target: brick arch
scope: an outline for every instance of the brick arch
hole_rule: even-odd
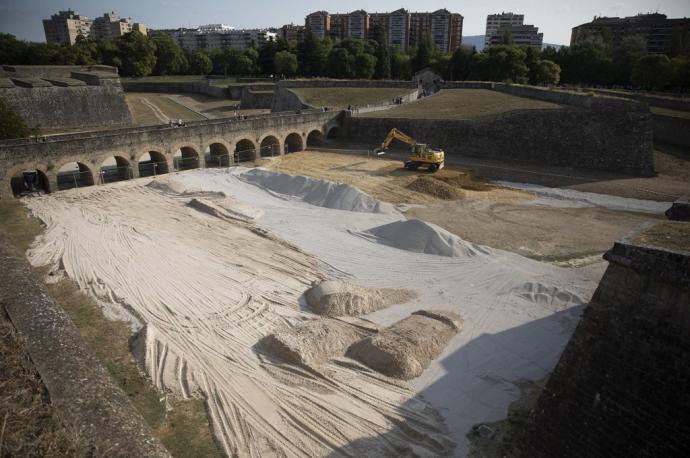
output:
[[[57,190],[72,189],[70,188],[91,186],[97,183],[98,177],[98,164],[94,164],[93,158],[86,158],[82,156],[70,156],[72,157],[63,158],[60,163],[57,164],[53,170],[54,174],[54,180]],[[80,167],[80,172],[76,177],[74,176],[66,178],[59,176],[60,170],[69,163],[77,163]],[[82,171],[82,166],[87,169]]]
[[[236,140],[234,144],[234,162],[244,162],[251,161],[255,160],[258,148],[254,140],[245,136]]]
[[[312,129],[308,132],[305,143],[307,148],[312,147],[316,147],[324,145],[326,137],[322,129],[315,128],[317,129]]]
[[[283,148],[281,140],[281,135],[274,132],[265,133],[260,139],[259,144],[259,155],[263,157],[267,157],[276,156],[283,154]]]
[[[229,166],[232,161],[232,152],[233,150],[232,143],[219,137],[214,137],[206,142],[206,146],[204,148],[204,163],[209,167],[213,167],[215,166],[220,167]],[[205,151],[208,149],[208,153]]]
[[[304,146],[305,140],[301,134],[297,132],[292,132],[285,136],[284,144],[286,152],[289,153],[296,152],[304,150]]]
[[[38,164],[34,161],[30,162],[26,162],[15,165],[6,172],[2,182],[3,189],[8,191],[9,195],[13,195],[12,188],[12,179],[15,175],[23,171],[37,171],[43,174],[42,180],[44,180],[43,186],[46,193],[50,193],[56,191],[56,189],[52,189],[50,179],[51,174],[49,172],[46,166]]]
[[[176,170],[188,170],[201,167],[203,163],[203,151],[198,145],[192,142],[182,142],[175,145],[170,152]],[[181,150],[182,154],[182,159],[175,159],[175,155],[178,150]]]
[[[123,154],[120,150],[101,154],[96,157],[96,165],[98,169],[94,171],[96,183],[104,184],[127,180],[133,177],[133,161],[128,154]],[[103,165],[109,158],[115,158],[116,163],[114,168],[109,167],[104,169]]]

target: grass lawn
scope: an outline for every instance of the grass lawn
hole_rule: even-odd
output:
[[[131,112],[134,118],[134,124],[139,125],[150,125],[167,123],[169,118],[174,120],[181,119],[187,121],[194,121],[207,119],[205,117],[173,100],[165,94],[151,93],[133,93],[125,93],[126,99]]]
[[[483,89],[445,89],[434,95],[409,104],[403,105],[387,110],[363,114],[362,117],[393,118],[443,119],[460,120],[472,119],[522,109],[559,109],[560,105],[528,98],[515,96],[495,91]]]
[[[401,96],[411,91],[411,89],[397,88],[351,88],[338,87],[334,88],[290,88],[289,90],[298,95],[305,104],[315,107],[327,106],[333,108],[344,108],[349,105],[362,106],[369,104],[376,104],[393,99],[395,97]]]
[[[154,432],[174,457],[215,457],[220,456],[211,434],[203,400],[184,400],[167,399],[167,403],[173,410],[167,411],[165,394],[161,393],[141,372],[129,349],[130,329],[126,322],[107,320],[95,300],[84,293],[70,279],[65,279],[47,285],[48,291],[70,317],[86,342],[93,350],[116,382],[128,396],[131,402],[143,416]],[[3,199],[0,203],[0,224],[14,244],[24,252],[34,238],[45,230],[40,221],[29,216],[26,207],[15,199]],[[38,268],[39,275],[45,274],[45,268]]]

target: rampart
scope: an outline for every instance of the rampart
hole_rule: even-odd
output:
[[[226,98],[233,99],[231,91],[226,88],[214,86],[205,81],[185,82],[148,82],[129,81],[121,83],[126,92],[143,92],[166,93],[197,93],[218,98]],[[236,95],[236,100],[240,99],[241,88],[238,88]]]
[[[618,243],[605,255],[609,266],[538,402],[534,417],[521,448],[524,457],[616,457],[685,456],[690,439],[689,407],[690,349],[690,253],[669,251],[655,247]]]
[[[644,110],[645,106],[623,100],[602,98],[594,102],[587,102],[571,94],[561,95],[543,91],[544,96],[572,104],[559,109],[521,110],[470,120],[449,120],[349,117],[345,121],[345,139],[358,143],[379,144],[391,128],[396,127],[411,135],[420,142],[444,147],[448,156],[459,155],[516,161],[545,165],[568,166],[613,171],[645,176],[654,175],[653,139],[650,112]],[[526,91],[519,88],[510,90],[523,95]]]
[[[0,97],[16,110],[30,127],[49,128],[67,128],[101,126],[114,126],[130,124],[132,120],[117,73],[112,71],[108,67],[98,66],[97,71],[90,67],[68,66],[4,66],[3,71],[3,83],[0,87]]]

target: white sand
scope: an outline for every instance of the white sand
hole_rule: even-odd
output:
[[[474,423],[504,419],[509,404],[520,394],[514,382],[542,378],[552,369],[576,325],[582,303],[587,301],[596,285],[575,270],[562,269],[498,250],[486,249],[450,257],[402,250],[356,234],[404,219],[401,215],[353,188],[310,180],[271,179],[270,172],[235,170],[197,170],[156,179],[173,183],[170,189],[146,187],[147,179],[64,192],[26,201],[49,228],[29,256],[34,264],[63,263],[67,274],[100,300],[125,305],[146,324],[145,349],[147,371],[157,385],[189,397],[197,391],[206,396],[214,430],[228,453],[244,456],[324,456],[334,452],[362,456],[401,455],[406,451],[424,456],[468,453],[466,433]],[[419,298],[372,313],[365,317],[385,327],[422,308],[459,312],[465,321],[463,330],[453,338],[440,356],[420,376],[408,383],[392,381],[344,357],[325,364],[317,377],[294,366],[285,366],[257,348],[256,343],[279,326],[290,326],[316,317],[299,309],[300,298],[313,282],[326,277],[342,279],[377,288],[411,288]],[[250,224],[223,215],[256,214],[256,225],[297,246],[302,251],[251,230]],[[204,193],[204,211],[188,206],[193,196],[176,193],[182,189],[223,192],[231,199]],[[449,433],[445,435],[434,410],[442,415]],[[326,190],[327,198],[320,198],[315,189]],[[238,202],[243,207],[233,211],[231,202]],[[401,421],[414,431],[396,426]]]

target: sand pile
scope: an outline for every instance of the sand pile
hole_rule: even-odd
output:
[[[434,359],[441,353],[450,339],[461,330],[463,321],[458,314],[451,312],[425,311],[419,311],[381,331],[378,335],[368,337],[352,345],[347,352],[347,356],[357,360],[377,371],[388,376],[408,380],[419,376],[430,363]]]
[[[414,191],[424,193],[445,200],[454,200],[461,199],[464,195],[461,190],[443,181],[427,176],[421,176],[406,186],[409,189]]]
[[[441,181],[455,188],[477,191],[490,191],[497,188],[492,182],[478,176],[472,171],[451,173],[448,171],[442,171],[433,176],[433,179]]]
[[[317,314],[329,316],[356,316],[365,315],[392,305],[402,303],[415,298],[416,294],[410,290],[387,288],[376,289],[363,287],[349,282],[336,280],[327,280],[309,289],[305,294],[308,303]]]
[[[260,346],[272,354],[290,363],[308,365],[320,364],[334,357],[343,356],[350,345],[359,340],[372,334],[373,331],[334,319],[319,319],[304,322],[292,327],[281,328],[261,339]]]
[[[543,307],[554,312],[564,310],[575,305],[581,305],[585,302],[577,295],[554,286],[550,286],[537,282],[525,282],[525,283],[511,290],[511,293],[516,295],[530,302],[538,304]]]
[[[237,220],[248,223],[263,215],[262,211],[240,203],[228,197],[214,201],[202,198],[193,198],[188,202],[188,206],[206,214],[224,219]]]
[[[369,229],[360,235],[370,238],[377,242],[407,251],[452,257],[461,257],[474,256],[478,254],[490,254],[491,250],[487,247],[473,244],[465,241],[436,225],[415,219],[410,220],[398,221]]]
[[[390,204],[380,202],[369,195],[348,184],[338,183],[301,176],[294,176],[256,168],[247,171],[239,176],[241,180],[258,186],[268,191],[273,195],[288,200],[299,200],[316,206],[349,211],[372,213],[394,213],[395,211]]]

